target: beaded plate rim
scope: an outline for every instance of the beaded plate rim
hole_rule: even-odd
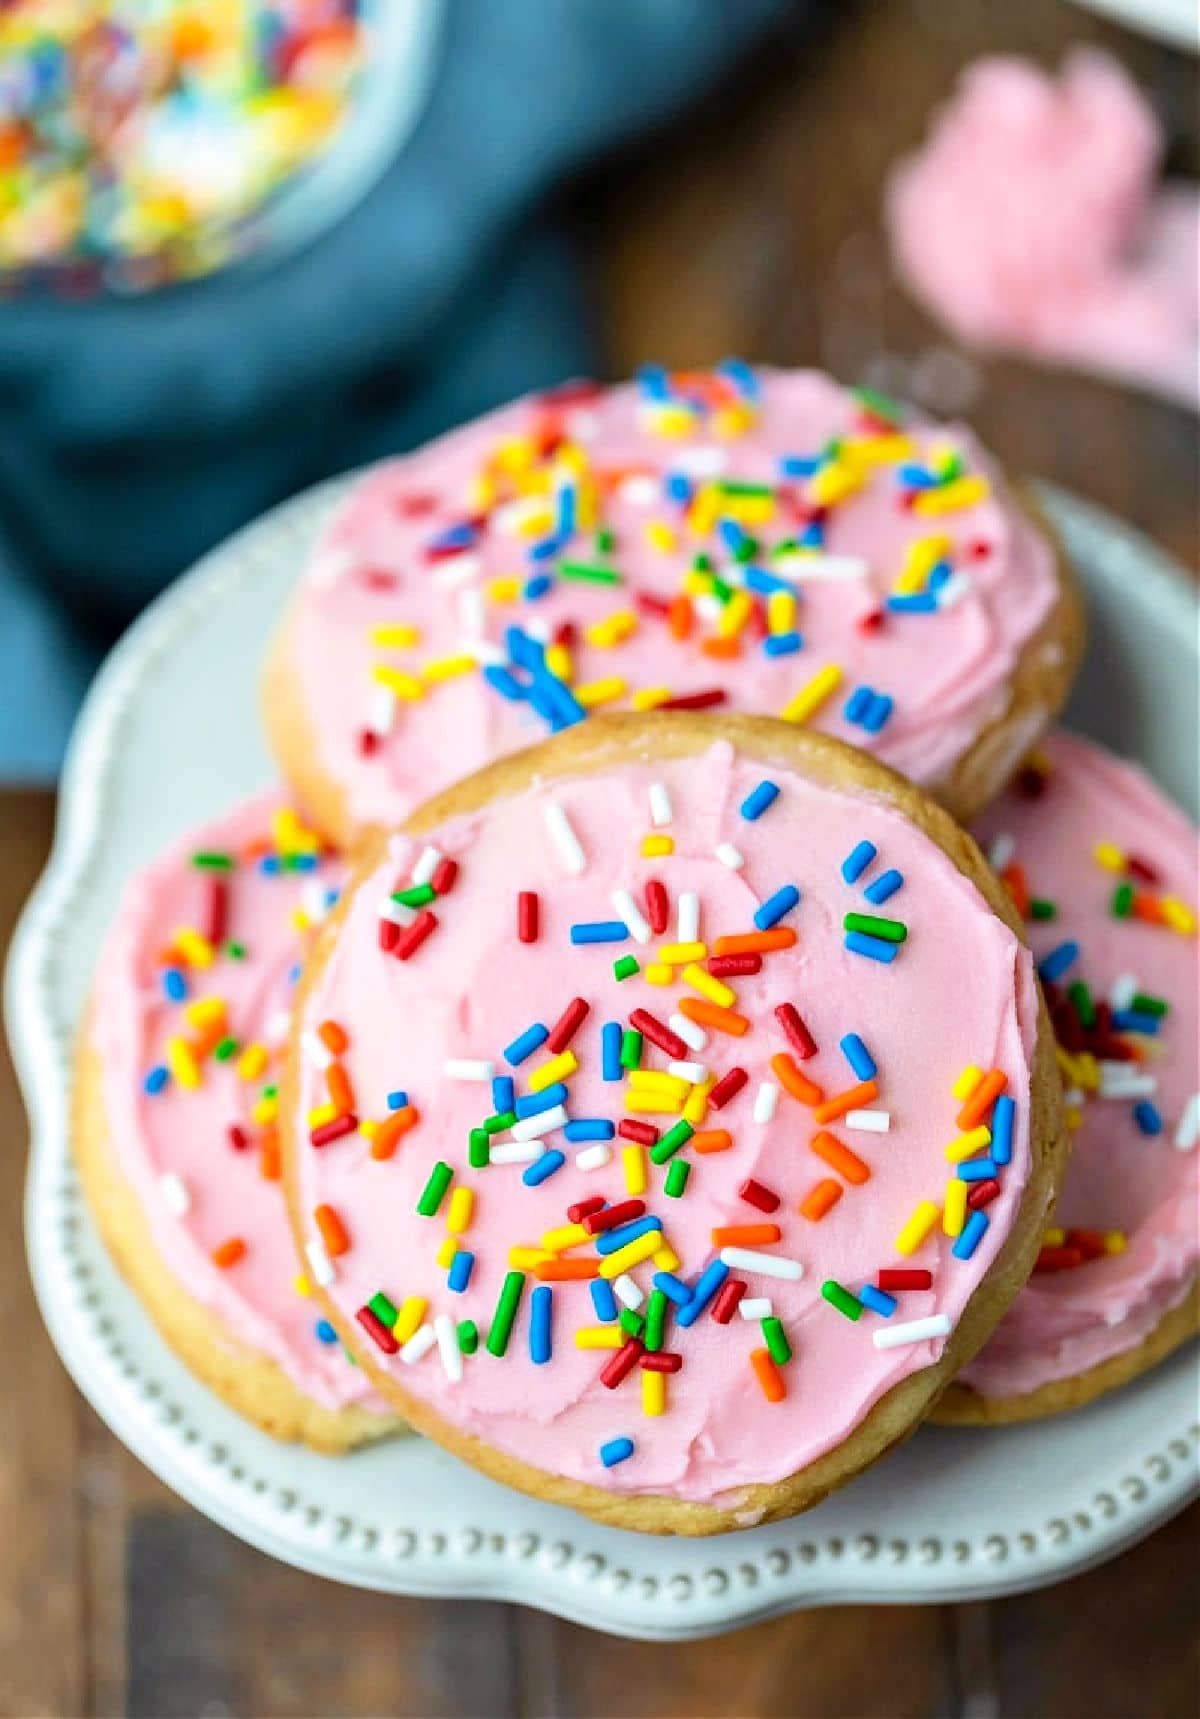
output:
[[[298,554],[355,478],[324,483],[278,508],[215,550],[146,611],[107,660],[90,692],[68,754],[52,857],[17,926],[6,978],[6,1016],[33,1129],[25,1231],[35,1289],[51,1338],[80,1389],[115,1433],[167,1484],[228,1530],[285,1562],[351,1585],[406,1594],[448,1594],[516,1600],[616,1634],[667,1640],[704,1636],[803,1607],[837,1603],[912,1603],[982,1598],[1039,1587],[1101,1562],[1150,1531],[1200,1491],[1200,1425],[1189,1407],[1191,1356],[1186,1350],[1133,1388],[1155,1405],[1150,1445],[1123,1457],[1099,1489],[1057,1513],[1023,1522],[961,1524],[958,1533],[897,1532],[891,1507],[864,1523],[854,1507],[870,1477],[805,1517],[707,1541],[665,1540],[605,1529],[556,1507],[503,1491],[419,1440],[406,1441],[347,1459],[325,1459],[277,1446],[208,1394],[166,1348],[113,1269],[93,1230],[68,1154],[66,1097],[75,1024],[62,992],[71,959],[70,927],[119,777],[122,733],[145,680],[182,636],[236,589]],[[1187,575],[1145,539],[1091,505],[1043,485],[1046,504],[1084,571],[1106,563],[1114,579],[1123,564],[1169,619],[1190,618],[1193,600]],[[477,1494],[479,1520],[440,1528],[421,1521],[415,1485],[407,1523],[345,1504],[345,1478],[358,1464],[401,1463],[444,1495]],[[883,1477],[928,1437],[961,1440],[984,1435],[936,1429],[876,1471]]]

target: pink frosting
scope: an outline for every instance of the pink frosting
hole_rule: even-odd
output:
[[[375,1403],[362,1374],[338,1347],[318,1340],[316,1305],[296,1292],[297,1268],[280,1183],[262,1178],[258,1145],[265,1130],[249,1116],[264,1087],[277,1080],[294,968],[304,947],[293,917],[314,895],[338,888],[341,863],[325,857],[314,874],[289,871],[267,876],[253,860],[242,859],[230,877],[227,938],[245,944],[245,959],[230,959],[227,942],[208,969],[184,967],[190,1000],[219,997],[227,1003],[229,1031],[242,1045],[258,1042],[274,1046],[268,1069],[253,1082],[239,1078],[234,1060],[205,1059],[200,1087],[188,1090],[173,1079],[153,1095],[143,1085],[150,1070],[162,1065],[169,1038],[193,1036],[181,1001],[167,1000],[162,955],[179,929],[203,927],[208,874],[191,864],[194,852],[213,849],[241,856],[253,845],[270,843],[271,815],[281,803],[277,795],[254,800],[175,844],[131,881],[99,965],[93,995],[90,1041],[102,1060],[109,1149],[146,1213],[160,1257],[187,1293],[221,1320],[232,1341],[272,1359],[313,1400],[332,1409],[352,1402]],[[212,1251],[235,1237],[247,1244],[244,1257],[226,1270],[213,1263]],[[181,1215],[163,1178],[177,1178],[188,1195],[188,1210]],[[227,1133],[231,1124],[242,1125],[249,1140],[245,1150],[235,1150]]]
[[[1098,50],[1080,49],[1068,55],[1058,80],[1018,58],[985,58],[969,68],[949,104],[939,113],[924,148],[898,166],[889,187],[887,210],[893,248],[909,286],[960,338],[1082,366],[1141,383],[1195,405],[1200,387],[1200,286],[1200,196],[1182,184],[1155,194],[1164,141],[1153,112],[1120,64]]]
[[[1155,1138],[1142,1134],[1133,1118],[1133,1101],[1087,1097],[1054,1224],[1128,1233],[1126,1250],[1065,1272],[1034,1274],[986,1347],[961,1376],[986,1396],[1019,1396],[1053,1380],[1072,1377],[1139,1343],[1191,1287],[1200,1253],[1200,1166],[1194,1142],[1185,1150],[1174,1145],[1186,1108],[1199,1089],[1196,938],[1109,912],[1116,877],[1096,863],[1092,850],[1101,841],[1148,860],[1162,873],[1161,892],[1196,903],[1197,836],[1190,822],[1142,773],[1091,743],[1059,731],[1044,748],[1053,767],[1044,794],[1031,800],[1012,792],[986,814],[977,833],[984,842],[1011,836],[1033,894],[1056,902],[1057,918],[1029,924],[1030,940],[1039,959],[1067,938],[1079,942],[1081,957],[1067,979],[1082,977],[1100,998],[1124,975],[1170,1004],[1161,1032],[1147,1046],[1164,1131]]]
[[[431,792],[548,731],[528,703],[508,703],[476,670],[429,687],[426,696],[399,705],[394,724],[364,757],[363,731],[379,732],[371,670],[379,662],[417,674],[424,664],[464,653],[504,658],[505,630],[515,624],[554,638],[565,624],[581,631],[617,611],[637,610],[637,631],[615,649],[577,641],[572,654],[575,687],[619,677],[626,708],[636,691],[664,687],[677,696],[723,687],[730,705],[775,714],[826,664],[841,666],[843,682],[811,719],[817,727],[850,740],[927,785],[942,783],[988,721],[1004,711],[1013,663],[1050,610],[1056,589],[1051,549],[1013,504],[998,473],[966,428],[915,424],[891,458],[855,396],[816,372],[760,372],[755,380],[762,397],[742,432],[726,439],[702,412],[684,438],[658,434],[642,388],[626,385],[573,403],[524,399],[372,473],[357,486],[314,552],[287,641],[323,768],[342,785],[356,822],[398,822]],[[761,540],[760,562],[796,590],[802,650],[770,656],[758,635],[762,596],[735,660],[713,659],[697,643],[716,624],[699,615],[691,637],[679,643],[663,619],[638,608],[644,598],[675,598],[697,552],[709,552],[721,577],[736,584],[744,575],[716,530],[693,534],[663,487],[669,474],[691,473],[696,485],[715,469],[725,479],[770,483],[779,489],[768,521],[746,527]],[[548,425],[572,437],[609,490],[599,520],[616,535],[612,552],[596,550],[592,530],[575,532],[557,557],[533,564],[510,505],[499,504],[484,518],[474,485],[502,442],[534,434]],[[863,577],[818,580],[815,562],[772,556],[770,549],[804,530],[813,479],[779,479],[783,456],[817,456],[833,436],[874,443],[878,463],[860,489],[830,507],[824,524],[826,556],[860,562]],[[935,613],[888,613],[864,627],[891,593],[912,542],[942,533],[949,539],[946,559],[958,576]],[[912,511],[900,469],[954,451],[969,473],[991,477],[991,495],[932,518]],[[617,587],[561,579],[538,601],[493,601],[493,580],[555,569],[559,559],[610,563],[623,577]],[[892,713],[878,733],[845,719],[845,706],[860,685],[892,699]],[[427,548],[448,528],[471,516],[479,520],[478,538],[464,555],[431,562]],[[372,626],[406,622],[419,628],[418,645],[392,649],[371,644]],[[667,531],[666,549],[646,539],[655,525]]]
[[[311,1148],[304,1113],[322,1091],[314,1066],[302,1064],[297,1176],[303,1210],[331,1204],[350,1234],[329,1292],[348,1322],[374,1293],[427,1299],[426,1319],[475,1320],[482,1344],[454,1383],[436,1348],[415,1361],[369,1353],[450,1424],[544,1470],[613,1490],[728,1502],[750,1483],[780,1480],[841,1443],[887,1390],[939,1358],[942,1339],[879,1350],[872,1338],[889,1321],[868,1310],[853,1324],[820,1295],[826,1278],[855,1291],[885,1266],[930,1269],[932,1287],[900,1294],[893,1324],[943,1313],[955,1323],[1009,1233],[1031,1166],[1026,1098],[1037,1011],[1030,956],[940,850],[888,805],[758,765],[722,742],[703,756],[545,784],[438,830],[427,840],[462,867],[452,893],[436,903],[437,929],[408,961],[381,952],[378,910],[425,844],[394,836],[391,858],[363,882],[306,1005],[305,1025],[332,1018],[350,1034],[347,1064],[363,1116],[381,1117],[387,1092],[402,1086],[422,1117],[387,1163],[373,1160],[361,1135]],[[690,1056],[718,1075],[740,1064],[749,1082],[701,1125],[731,1132],[732,1148],[703,1155],[685,1146],[692,1172],[683,1198],[663,1196],[664,1170],[650,1165],[650,1202],[690,1284],[715,1256],[712,1226],[777,1221],[782,1235],[767,1251],[803,1263],[798,1282],[745,1272],[751,1296],[768,1295],[792,1345],[783,1402],[767,1403],[747,1359],[764,1340],[757,1321],[715,1322],[709,1309],[687,1330],[668,1325],[666,1348],[684,1354],[662,1418],[642,1418],[638,1373],[612,1392],[597,1379],[610,1354],[574,1348],[574,1329],[597,1324],[586,1282],[554,1284],[553,1361],[537,1366],[529,1356],[532,1276],[504,1359],[484,1347],[511,1249],[565,1223],[569,1206],[590,1196],[627,1199],[619,1137],[610,1164],[579,1169],[581,1146],[551,1133],[567,1162],[539,1186],[525,1186],[519,1163],[468,1168],[468,1135],[493,1109],[488,1086],[449,1076],[447,1058],[485,1059],[516,1077],[518,1096],[544,1051],[513,1070],[502,1052],[533,1021],[551,1026],[576,994],[591,1007],[571,1046],[579,1057],[567,1104],[572,1118],[623,1118],[623,1086],[601,1079],[601,1024],[643,1007],[665,1022],[691,986],[614,978],[613,958],[631,952],[645,964],[678,931],[674,905],[666,937],[579,948],[567,941],[571,924],[613,917],[612,893],[627,887],[640,904],[649,877],[699,897],[701,940],[751,930],[758,903],[793,881],[802,899],[785,918],[799,942],[767,957],[759,975],[729,980],[752,1030],[739,1039],[717,1031]],[[920,1199],[942,1200],[959,1103],[950,1087],[968,1063],[1004,1069],[1017,1106],[1013,1154],[974,1258],[955,1259],[939,1226],[906,1261],[895,1239]],[[839,1039],[858,1032],[879,1068],[877,1108],[890,1113],[890,1132],[868,1133],[839,1121],[827,1126],[871,1171],[819,1222],[800,1216],[798,1204],[831,1170],[810,1149],[814,1112],[781,1089],[773,1119],[754,1121],[760,1085],[775,1082],[769,1059],[788,1045],[773,1010],[794,1002],[819,1048],[799,1067],[831,1097],[856,1083]],[[435,1258],[446,1237],[446,1205],[434,1219],[415,1213],[432,1166],[440,1158],[475,1192],[475,1217],[458,1244],[476,1257],[468,1288],[455,1294]],[[843,915],[872,910],[862,891],[891,867],[906,880],[884,908],[911,928],[895,962],[883,966],[844,948]],[[673,856],[642,858],[650,784],[665,784],[673,807]],[[544,822],[550,804],[562,806],[585,854],[585,870],[570,876]],[[517,892],[536,891],[541,904],[540,940],[527,946],[516,939]],[[738,809],[766,773],[780,796],[752,823]],[[855,885],[843,881],[841,862],[864,839],[878,855]],[[752,1177],[782,1198],[770,1218],[738,1195]],[[599,1446],[625,1434],[636,1443],[630,1460],[605,1469]],[[738,872],[714,856],[730,841],[746,861]],[[669,1058],[646,1043],[644,1064],[663,1070]],[[631,1274],[648,1291],[654,1266],[643,1262]],[[675,1114],[643,1119],[670,1128]]]

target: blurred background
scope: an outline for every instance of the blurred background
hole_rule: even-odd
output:
[[[692,368],[733,353],[755,361],[819,365],[947,416],[967,415],[1010,467],[1061,483],[1142,528],[1192,568],[1197,564],[1197,3],[1186,0],[528,0],[0,0],[0,784],[0,943],[48,850],[56,775],[75,709],[105,650],[142,607],[198,557],[262,511],[326,476],[407,447],[511,395],[584,373],[614,379],[649,361]],[[401,1600],[340,1590],[273,1563],[184,1508],[104,1431],[43,1341],[19,1342],[20,1388],[0,1396],[0,1714],[579,1714],[1189,1715],[1199,1711],[1195,1510],[1116,1563],[1044,1594],[982,1605],[813,1612],[691,1647],[616,1644],[560,1621],[498,1604]],[[0,1154],[0,1303],[12,1333],[35,1330],[19,1239],[21,1152]],[[11,1071],[0,1052],[0,1126],[12,1146],[25,1135]]]

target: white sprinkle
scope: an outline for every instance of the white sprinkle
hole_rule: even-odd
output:
[[[368,731],[380,737],[384,737],[391,733],[395,723],[398,705],[397,695],[390,687],[377,683],[372,689],[368,704],[368,709],[366,725]]]
[[[948,1314],[942,1313],[894,1325],[890,1324],[878,1327],[873,1333],[874,1346],[878,1349],[890,1349],[948,1336],[952,1328],[952,1322]]]
[[[335,1281],[337,1273],[322,1241],[315,1239],[306,1244],[305,1251],[313,1281],[320,1287],[327,1287]]]
[[[460,1081],[483,1083],[489,1082],[494,1076],[494,1062],[484,1059],[450,1058],[443,1062],[443,1074],[445,1078]]]
[[[560,1103],[548,1110],[523,1118],[514,1123],[511,1132],[514,1140],[521,1141],[538,1139],[564,1125],[568,1119],[565,1107]]]
[[[649,924],[638,908],[629,889],[619,889],[612,892],[610,899],[615,909],[636,942],[643,945],[649,943],[652,933]]]
[[[625,479],[619,486],[618,492],[622,501],[633,506],[652,506],[659,498],[659,487],[655,480],[646,475],[636,475]]]
[[[578,1154],[575,1160],[576,1168],[582,1171],[592,1171],[603,1167],[611,1161],[613,1154],[612,1149],[608,1144],[601,1142],[587,1148]]]
[[[399,1352],[400,1360],[409,1365],[416,1363],[436,1344],[437,1338],[433,1325],[427,1322],[420,1326],[414,1334],[401,1348]]]
[[[486,616],[486,607],[482,590],[476,587],[460,590],[456,600],[456,611],[459,625],[471,639],[479,640],[484,631]]]
[[[730,1267],[788,1280],[799,1280],[803,1275],[803,1267],[800,1261],[760,1251],[736,1247],[726,1247],[721,1249],[720,1255],[721,1261]]]
[[[937,591],[937,603],[939,611],[951,608],[968,595],[973,588],[973,583],[969,577],[961,573],[954,573]]]
[[[531,617],[524,620],[524,629],[527,635],[543,645],[548,645],[551,638],[551,630],[545,621],[538,618]]]
[[[699,939],[700,907],[699,896],[693,892],[681,892],[678,897],[677,912],[677,940],[682,943],[694,942]]]
[[[479,556],[471,553],[463,553],[447,559],[438,564],[431,576],[430,583],[435,587],[442,590],[455,589],[470,583],[480,572],[481,564]]]
[[[707,1076],[708,1071],[705,1065],[690,1061],[679,1061],[671,1060],[668,1065],[668,1072],[673,1076],[684,1081],[693,1086],[701,1084]]]
[[[1016,851],[1016,837],[1009,832],[1002,832],[995,837],[991,845],[988,856],[991,865],[998,872],[1003,870],[1011,861]]]
[[[583,849],[563,807],[555,801],[545,808],[544,820],[551,839],[567,871],[574,875],[582,874],[586,868],[586,857]]]
[[[1118,1062],[1103,1061],[1099,1064],[1100,1076],[1099,1097],[1104,1098],[1120,1099],[1132,1097],[1140,1098],[1152,1095],[1157,1089],[1157,1077],[1135,1071],[1130,1065]]]
[[[649,787],[648,794],[651,822],[656,827],[664,827],[672,822],[673,812],[671,800],[665,784],[656,782]]]
[[[732,870],[737,871],[744,867],[745,860],[743,855],[738,848],[731,843],[725,842],[716,847],[715,854],[720,863]]]
[[[1085,1099],[1083,1091],[1077,1087],[1072,1087],[1064,1092],[1063,1097],[1064,1104],[1070,1107],[1078,1107],[1084,1105]]]
[[[1184,1107],[1174,1138],[1174,1144],[1179,1150],[1188,1151],[1195,1149],[1200,1138],[1200,1093],[1196,1093],[1189,1098]]]
[[[411,870],[411,885],[418,886],[429,883],[443,856],[437,847],[428,844],[422,851]]]
[[[713,445],[698,444],[678,449],[673,455],[671,462],[674,468],[692,476],[703,477],[712,477],[722,473],[727,469],[728,455],[725,449]]]
[[[291,1018],[287,1009],[278,1009],[270,1016],[265,1024],[264,1041],[271,1048],[281,1047],[287,1040],[290,1032]]]
[[[709,1035],[696,1023],[676,1012],[669,1017],[669,1025],[679,1038],[692,1050],[698,1053],[705,1050],[709,1041]]]
[[[890,1128],[890,1113],[882,1110],[856,1109],[848,1112],[844,1118],[844,1126],[848,1129],[872,1133],[887,1133]]]
[[[493,1165],[518,1164],[527,1164],[535,1161],[542,1155],[543,1149],[535,1140],[494,1144],[490,1146],[489,1163]]]
[[[481,638],[462,639],[463,653],[472,655],[480,666],[508,666],[508,657],[503,647]]]
[[[379,918],[401,927],[406,928],[415,922],[417,915],[415,910],[401,903],[395,901],[389,896],[382,899],[378,910]]]
[[[1115,980],[1110,990],[1108,1000],[1113,1011],[1123,1011],[1129,1009],[1138,988],[1136,979],[1133,975],[1125,974]]]
[[[693,606],[702,619],[709,622],[714,621],[721,615],[724,606],[720,599],[714,595],[705,593],[693,597]]]
[[[763,1082],[756,1092],[753,1110],[753,1121],[762,1124],[768,1123],[774,1118],[778,1096],[778,1087],[772,1082]]]
[[[458,1346],[456,1324],[449,1315],[442,1313],[435,1316],[433,1323],[433,1328],[443,1368],[447,1378],[451,1383],[459,1383],[463,1376],[463,1358]]]
[[[338,897],[337,892],[329,890],[316,879],[312,877],[305,885],[301,893],[303,911],[311,924],[321,923]]]
[[[866,560],[858,557],[817,554],[789,554],[778,558],[772,564],[772,571],[797,582],[842,582],[863,580],[870,576],[870,566]]]
[[[741,1318],[748,1320],[757,1320],[772,1316],[773,1310],[773,1303],[769,1297],[744,1297],[738,1304],[738,1312]]]
[[[306,1029],[302,1035],[301,1044],[306,1057],[320,1070],[324,1071],[332,1065],[336,1058],[314,1029]]]
[[[628,1273],[623,1273],[614,1280],[612,1286],[614,1294],[626,1307],[635,1310],[640,1307],[644,1299],[644,1293]]]
[[[173,1172],[166,1172],[159,1177],[159,1189],[164,1202],[170,1212],[175,1216],[182,1217],[191,1209],[191,1198],[187,1186],[180,1176]]]
[[[575,441],[590,441],[598,432],[600,425],[598,414],[593,410],[585,408],[576,408],[567,417],[566,426],[571,439]]]

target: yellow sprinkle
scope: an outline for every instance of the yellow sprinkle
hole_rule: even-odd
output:
[[[300,932],[304,932],[310,929],[310,922],[308,914],[303,907],[298,906],[292,911],[291,920],[294,929]]]
[[[987,479],[980,475],[961,477],[934,489],[919,491],[913,500],[912,507],[914,513],[923,517],[937,516],[949,512],[974,506],[987,499],[990,493],[990,485]]]
[[[746,403],[738,403],[720,407],[711,417],[711,426],[716,436],[721,439],[735,439],[750,430],[758,419],[754,409]]]
[[[767,524],[775,515],[775,500],[773,496],[741,495],[725,494],[723,498],[722,514],[745,526]]]
[[[670,835],[663,833],[649,834],[643,838],[641,851],[644,857],[660,857],[672,854],[674,850],[674,840]]]
[[[642,1407],[644,1415],[654,1417],[663,1415],[666,1408],[666,1374],[642,1368]]]
[[[296,1293],[303,1298],[310,1298],[312,1294],[312,1287],[306,1275],[300,1272],[293,1280],[293,1287]]]
[[[647,1185],[646,1162],[644,1150],[640,1144],[633,1143],[622,1148],[622,1163],[626,1189],[629,1194],[634,1195],[644,1192]]]
[[[1069,1131],[1074,1132],[1082,1125],[1084,1118],[1083,1110],[1078,1105],[1070,1105],[1065,1108],[1064,1115],[1065,1123]]]
[[[586,709],[591,709],[620,700],[625,696],[627,689],[627,682],[618,676],[608,678],[578,686],[573,689],[575,698]]]
[[[189,1025],[199,1028],[211,1026],[225,1021],[227,1014],[227,1006],[224,998],[205,998],[191,1001],[185,1006],[184,1015]]]
[[[714,590],[714,576],[702,570],[693,568],[688,570],[685,574],[682,581],[682,590],[685,595],[697,597],[712,595]]]
[[[846,438],[841,442],[840,457],[869,465],[894,464],[910,460],[916,456],[917,450],[911,438],[901,433],[882,433],[878,435]]]
[[[579,1064],[575,1053],[569,1049],[545,1061],[532,1071],[528,1078],[528,1086],[531,1093],[542,1091],[547,1087],[568,1078],[577,1071]]]
[[[712,532],[720,515],[722,500],[721,492],[713,483],[706,483],[698,490],[688,510],[687,519],[689,530],[697,536],[706,537]]]
[[[1098,1091],[1100,1084],[1100,1071],[1097,1059],[1093,1053],[1085,1051],[1077,1056],[1076,1060],[1078,1084],[1086,1091]]]
[[[426,683],[435,684],[472,672],[478,667],[476,658],[468,654],[460,654],[431,660],[422,665],[421,676]]]
[[[661,1234],[655,1230],[638,1237],[621,1248],[601,1258],[599,1265],[599,1276],[612,1280],[649,1258],[662,1246]]]
[[[475,1197],[473,1188],[465,1185],[459,1185],[452,1192],[447,1210],[447,1229],[453,1234],[462,1234],[468,1229],[473,1217]]]
[[[770,593],[767,598],[768,630],[773,636],[793,630],[795,624],[797,607],[795,595],[789,591],[777,590]]]
[[[531,1246],[515,1246],[509,1249],[508,1262],[510,1268],[517,1270],[531,1270],[550,1257],[544,1249]]]
[[[191,967],[206,969],[211,966],[215,956],[215,951],[211,942],[197,931],[191,928],[185,927],[176,930],[171,939],[171,944]]]
[[[1043,1237],[1043,1245],[1049,1247],[1062,1247],[1065,1242],[1065,1229],[1058,1227],[1048,1227],[1045,1231]]]
[[[860,490],[865,480],[865,469],[852,462],[841,460],[833,460],[821,468],[808,481],[808,497],[814,505],[825,507],[833,506]]]
[[[380,1126],[378,1121],[368,1118],[360,1121],[358,1132],[369,1141],[375,1138]]]
[[[399,698],[411,702],[419,700],[424,696],[425,689],[422,682],[414,675],[385,664],[379,663],[372,666],[371,674],[374,680],[385,687]]]
[[[659,948],[658,957],[661,962],[668,965],[678,966],[704,959],[708,953],[707,945],[699,940],[690,942],[664,945]]]
[[[653,406],[646,414],[647,423],[653,432],[659,435],[677,439],[688,435],[693,429],[695,420],[692,410],[686,406],[674,404],[666,404]]]
[[[753,612],[754,605],[749,593],[743,590],[737,590],[725,605],[717,621],[716,631],[719,638],[734,638],[743,628]]]
[[[682,1111],[683,1118],[694,1128],[698,1128],[704,1121],[708,1108],[708,1095],[715,1083],[715,1076],[708,1076],[704,1082],[692,1089]]]
[[[953,545],[949,536],[939,533],[925,535],[913,541],[907,548],[900,573],[895,582],[895,590],[902,594],[923,590],[933,567],[951,553]]]
[[[166,1061],[171,1074],[180,1086],[190,1089],[198,1088],[202,1083],[201,1071],[189,1044],[182,1037],[174,1036],[168,1040],[166,1048]]]
[[[644,528],[644,538],[651,547],[663,553],[672,553],[677,547],[677,537],[671,526],[662,521],[649,521]]]
[[[1117,1255],[1125,1251],[1127,1244],[1127,1237],[1123,1232],[1116,1230],[1105,1233],[1103,1240],[1106,1253]]]
[[[1056,1044],[1055,1049],[1056,1061],[1068,1084],[1078,1086],[1082,1084],[1075,1058],[1060,1046]]]
[[[917,1251],[936,1223],[940,1214],[936,1203],[924,1199],[917,1206],[897,1237],[894,1244],[896,1251],[907,1256]]]
[[[627,1089],[624,1094],[624,1108],[628,1113],[649,1115],[678,1113],[680,1107],[680,1100],[667,1093],[659,1092],[653,1089]]]
[[[405,1297],[401,1304],[396,1322],[392,1329],[392,1334],[396,1341],[403,1345],[416,1333],[424,1319],[428,1304],[425,1298],[417,1296]]]
[[[991,1130],[985,1125],[981,1125],[956,1137],[945,1149],[945,1157],[949,1162],[956,1164],[964,1161],[991,1143]]]
[[[956,1237],[961,1234],[965,1223],[967,1207],[968,1184],[956,1177],[947,1182],[942,1218],[944,1232],[947,1236]]]
[[[588,643],[597,648],[614,648],[630,637],[638,629],[638,616],[633,610],[618,611],[602,620],[591,624],[583,632]]]
[[[572,1223],[545,1231],[541,1238],[541,1246],[548,1253],[557,1254],[591,1242],[592,1238],[582,1224]]]
[[[829,664],[816,673],[793,697],[780,713],[784,721],[803,722],[809,719],[837,689],[843,678],[843,670],[839,665]]]
[[[668,1245],[663,1245],[651,1256],[652,1262],[656,1269],[663,1271],[674,1272],[679,1269],[681,1263],[677,1254]]]
[[[640,689],[632,694],[631,705],[634,710],[641,711],[652,709],[660,705],[674,696],[672,690],[666,687],[652,687]]]
[[[419,644],[421,636],[420,629],[413,625],[405,623],[381,623],[370,627],[370,639],[373,644],[386,648],[408,648]]]
[[[1099,841],[1093,849],[1093,856],[1097,863],[1104,869],[1115,873],[1124,871],[1126,864],[1126,855],[1114,844],[1107,841]]]
[[[983,1071],[975,1065],[966,1065],[952,1085],[951,1090],[952,1095],[962,1103],[966,1103],[978,1086],[983,1077]]]
[[[278,1113],[278,1097],[261,1097],[253,1106],[251,1110],[251,1119],[256,1126],[266,1126],[276,1121]]]
[[[446,1236],[438,1248],[435,1258],[439,1267],[449,1270],[458,1251],[457,1243],[453,1236]]]
[[[307,1117],[307,1124],[310,1129],[316,1129],[333,1120],[337,1117],[338,1113],[336,1106],[330,1101],[309,1110]]]
[[[628,1089],[638,1091],[653,1091],[677,1097],[681,1103],[690,1088],[687,1081],[663,1071],[646,1068],[639,1068],[629,1071]]]
[[[625,1334],[618,1324],[577,1328],[573,1337],[576,1349],[591,1350],[619,1349],[624,1346]]]
[[[1160,899],[1160,906],[1166,921],[1173,930],[1185,935],[1189,935],[1195,932],[1197,923],[1195,916],[1185,903],[1173,896],[1165,896]]]
[[[689,962],[683,969],[682,977],[685,982],[710,1001],[722,1007],[731,1008],[737,1000],[737,994],[733,989],[693,962]]]
[[[562,681],[569,683],[573,677],[574,670],[571,652],[565,644],[557,643],[547,646],[545,656],[546,665],[552,674]]]
[[[513,576],[499,576],[488,581],[484,589],[490,601],[497,603],[515,602],[520,598],[523,587],[521,578]]]
[[[534,463],[537,456],[534,444],[528,437],[513,436],[500,443],[493,455],[494,462],[500,470],[513,474],[528,470]]]
[[[648,983],[658,986],[671,986],[674,982],[674,970],[669,966],[657,963],[650,963],[643,970],[642,976]]]
[[[496,485],[487,477],[480,475],[468,487],[468,507],[471,512],[480,513],[490,511],[495,503],[497,495]]]
[[[266,1047],[256,1042],[246,1046],[239,1056],[235,1065],[237,1073],[241,1079],[248,1081],[257,1079],[265,1072],[268,1062],[269,1054]]]

